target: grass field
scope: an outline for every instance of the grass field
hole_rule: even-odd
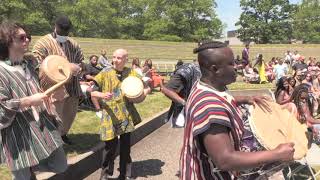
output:
[[[196,58],[196,55],[192,53],[193,49],[198,45],[196,43],[155,41],[127,40],[107,39],[85,38],[75,38],[80,45],[83,51],[86,58],[93,54],[99,55],[101,49],[107,49],[107,55],[110,59],[113,51],[118,48],[123,48],[128,49],[130,59],[134,57],[139,57],[141,62],[145,60],[145,59],[149,58],[156,62],[162,62],[175,63],[179,59],[190,61]],[[288,50],[295,51],[293,50],[298,50],[300,54],[306,57],[312,56],[318,59],[320,58],[320,54],[318,53],[320,46],[319,44],[302,45],[298,44],[278,44],[272,45],[252,45],[250,49],[250,59],[253,59],[258,53],[262,53],[264,56],[266,61],[268,61],[273,57],[284,57],[284,53]],[[230,46],[234,51],[235,56],[239,54],[240,56],[243,46]],[[34,36],[32,40],[32,44],[40,37]]]

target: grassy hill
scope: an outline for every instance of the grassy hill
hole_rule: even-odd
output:
[[[128,50],[130,60],[134,57],[139,57],[141,62],[145,60],[145,59],[149,58],[156,62],[160,62],[176,63],[177,60],[180,59],[187,61],[191,61],[196,58],[196,55],[192,53],[193,49],[198,46],[196,43],[184,42],[176,42],[154,41],[130,40],[107,39],[87,38],[75,38],[80,45],[85,55],[86,59],[91,55],[95,54],[99,56],[101,49],[107,49],[107,55],[110,59],[113,51],[118,48],[124,48]],[[273,57],[284,57],[284,53],[288,50],[295,51],[293,50],[298,50],[300,54],[308,58],[310,56],[320,59],[320,54],[318,53],[320,46],[319,44],[302,45],[296,44],[276,44],[274,45],[268,44],[266,45],[252,45],[250,51],[250,59],[254,58],[258,53],[262,53],[264,56],[266,61],[268,61]],[[238,53],[240,56],[243,46],[230,46],[234,51],[235,57]],[[31,48],[33,44],[39,37],[35,36],[32,40]]]

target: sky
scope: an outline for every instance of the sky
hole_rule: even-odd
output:
[[[240,0],[216,0],[217,6],[216,10],[219,18],[220,18],[221,21],[227,25],[225,32],[231,30],[236,30],[236,28],[234,24],[237,22],[240,16],[241,12],[240,4]],[[296,3],[294,4],[301,2],[301,0],[290,0],[290,3]]]

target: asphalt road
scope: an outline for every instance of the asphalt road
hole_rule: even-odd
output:
[[[155,131],[140,141],[131,148],[131,154],[133,161],[132,173],[133,179],[140,180],[148,179],[153,180],[176,180],[179,178],[175,176],[179,167],[179,161],[180,151],[182,143],[183,133],[183,129],[175,129],[171,128],[169,124],[165,124],[165,125]],[[100,174],[100,168],[96,171],[84,180],[99,180]],[[119,175],[117,170],[119,162],[119,157],[116,158],[115,165],[115,169],[113,178],[115,178]]]

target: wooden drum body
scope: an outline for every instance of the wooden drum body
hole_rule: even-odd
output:
[[[121,90],[124,95],[128,100],[129,102],[138,103],[142,102],[145,98],[146,97],[144,93],[144,86],[142,80],[138,78],[133,76],[129,76],[122,81],[121,86]]]
[[[48,55],[41,64],[39,73],[40,83],[41,88],[45,91],[46,94],[50,94],[58,88],[62,86],[70,79],[71,75],[71,68],[70,64],[68,60],[61,56],[55,55]]]

